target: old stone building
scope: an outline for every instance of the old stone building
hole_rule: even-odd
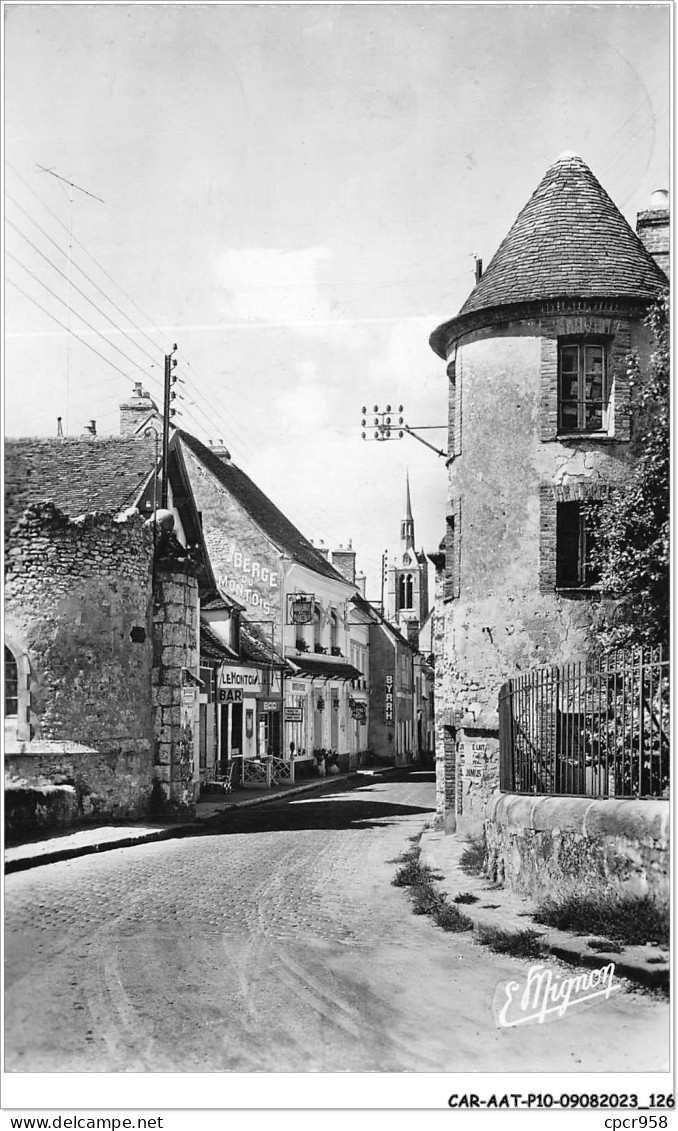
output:
[[[663,255],[668,251],[666,199],[640,217],[640,230],[661,266],[629,225],[585,163],[575,154],[565,153],[549,168],[458,314],[431,334],[431,348],[446,362],[449,385],[449,507],[441,575],[442,611],[438,625],[438,824],[472,830],[481,825],[487,800],[498,783],[498,692],[505,679],[531,668],[586,656],[592,608],[600,598],[590,561],[586,508],[627,475],[632,414],[626,358],[632,348],[645,360],[651,347],[644,321],[647,309],[667,285]]]
[[[199,595],[217,594],[179,450],[170,452],[169,493],[172,509],[158,526],[151,517],[158,489],[155,441],[141,438],[24,439],[6,443],[5,708],[5,757],[9,826],[25,823],[65,824],[75,819],[125,817],[190,811],[193,804],[198,718]]]

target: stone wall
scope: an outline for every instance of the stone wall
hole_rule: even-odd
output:
[[[197,757],[199,642],[199,597],[193,566],[186,560],[160,559],[153,570],[153,534],[135,511],[125,515],[92,514],[71,520],[50,502],[29,507],[9,535],[5,591],[6,634],[29,674],[27,735],[8,736],[5,762],[10,827],[40,823],[61,825],[75,819],[136,818],[150,813],[190,814],[194,800],[194,763]]]
[[[199,696],[196,681],[199,673],[199,602],[198,583],[190,566],[185,561],[175,562],[159,561],[156,567],[153,619],[153,652],[152,693],[154,728],[154,811],[166,814],[182,815],[193,811],[196,789],[194,782],[198,757]]]
[[[670,896],[670,803],[666,801],[543,797],[530,797],[496,793],[487,808],[485,827],[488,853],[485,871],[489,879],[536,898],[555,897],[577,894],[591,897],[608,895],[653,896],[659,904],[668,905]]]
[[[8,536],[5,588],[6,637],[25,655],[30,676],[28,692],[28,736],[9,739],[6,754],[7,776],[15,786],[73,785],[79,817],[138,816],[147,811],[151,796],[154,729],[150,689],[153,659],[151,598],[153,539],[138,515],[120,516],[93,514],[71,520],[50,502],[30,506]]]

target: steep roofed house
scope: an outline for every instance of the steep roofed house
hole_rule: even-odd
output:
[[[221,759],[269,752],[289,762],[293,755],[297,773],[311,772],[314,761],[323,765],[329,752],[344,768],[357,763],[359,752],[366,747],[367,667],[368,626],[353,623],[351,600],[357,590],[355,578],[355,553],[350,549],[334,553],[335,565],[316,549],[241,469],[234,465],[225,449],[212,449],[184,431],[177,432],[201,516],[205,539],[221,592],[245,605],[243,619],[262,640],[275,662],[261,668],[261,682],[251,687],[254,701],[250,707],[234,697],[222,703]],[[355,724],[358,698],[365,704],[365,723]],[[225,667],[224,678],[239,678]]]
[[[631,400],[626,357],[633,347],[644,360],[652,347],[644,320],[649,306],[667,287],[667,276],[580,157],[566,152],[550,167],[458,314],[432,332],[431,347],[446,362],[449,385],[449,495],[444,564],[442,651],[438,657],[438,824],[472,830],[481,824],[487,798],[498,783],[498,693],[504,681],[530,668],[561,663],[587,655],[591,613],[600,597],[591,563],[587,508],[603,498],[609,484],[623,482],[630,465]],[[667,251],[668,213],[664,198],[638,229],[654,250]]]

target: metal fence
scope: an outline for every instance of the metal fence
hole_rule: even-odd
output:
[[[511,793],[631,798],[669,797],[670,775],[670,684],[669,661],[660,648],[616,651],[589,661],[535,670],[504,683],[499,696],[500,755],[500,789]]]

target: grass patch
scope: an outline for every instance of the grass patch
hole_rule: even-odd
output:
[[[392,882],[396,887],[409,887],[414,914],[430,916],[441,929],[450,932],[471,931],[474,925],[471,919],[462,913],[455,904],[448,903],[445,893],[438,891],[433,885],[433,881],[442,877],[428,866],[420,862],[420,847],[417,845],[403,854],[397,861],[400,865]]]
[[[453,903],[458,904],[472,904],[478,902],[479,897],[469,892],[460,892],[453,899]]]
[[[574,895],[559,899],[547,899],[537,909],[533,917],[538,922],[558,929],[598,935],[604,938],[611,938],[623,945],[642,945],[647,943],[668,947],[670,934],[670,922],[668,910],[660,907],[649,897],[618,897],[596,898]]]
[[[527,958],[539,957],[542,953],[541,938],[538,932],[527,930],[513,932],[487,926],[479,926],[476,931],[477,940],[482,944],[497,953]]]
[[[444,897],[441,904],[436,909],[433,916],[437,925],[447,932],[463,932],[473,930],[474,924],[472,920],[461,912],[455,904],[448,904]]]
[[[597,952],[621,953],[622,947],[619,943],[613,940],[602,938],[593,938],[586,941],[589,948]]]
[[[459,865],[463,871],[470,875],[481,875],[483,870],[486,856],[486,841],[484,833],[482,835],[469,837],[466,845],[459,859]]]
[[[439,873],[435,873],[429,866],[420,863],[420,847],[414,847],[405,853],[396,861],[400,865],[392,882],[394,886],[403,887],[410,887],[425,883],[429,883],[433,880],[442,878]]]

